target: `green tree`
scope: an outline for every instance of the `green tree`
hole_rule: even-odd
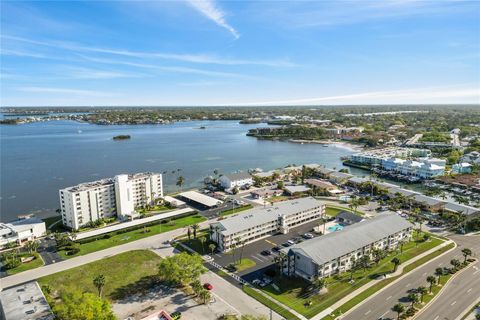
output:
[[[427,288],[423,286],[421,286],[416,289],[416,290],[420,296],[420,302],[423,303],[423,300],[424,296],[427,292]]]
[[[211,254],[212,256],[216,248],[216,245],[212,243],[207,247],[209,247]]]
[[[57,303],[52,307],[57,319],[62,320],[115,320],[116,318],[111,309],[110,305],[107,301],[102,299],[91,293],[83,293],[78,290],[71,293],[65,293],[61,295],[62,303]]]
[[[461,250],[464,257],[464,263],[466,263],[468,257],[472,255],[472,250],[468,248],[465,248]]]
[[[414,304],[419,300],[417,293],[413,292],[412,292],[408,294],[407,298],[410,302],[411,304],[411,308],[414,308]]]
[[[431,294],[433,286],[434,284],[435,286],[436,280],[435,276],[431,275],[426,278],[426,279],[429,284],[429,291]]]
[[[189,240],[191,240],[191,231],[190,227],[187,227],[187,235]]]
[[[374,260],[376,265],[378,265],[381,260],[383,259],[384,255],[384,251],[377,248],[374,248],[372,252],[373,256],[373,260]]]
[[[203,236],[199,238],[200,243],[201,242],[202,248],[202,252],[204,255],[205,251],[204,245],[206,241],[206,237],[204,236]]]
[[[177,179],[176,184],[179,188],[181,191],[182,186],[184,185],[185,179],[183,176],[179,176]]]
[[[191,284],[192,289],[195,294],[196,295],[198,296],[200,292],[203,288],[201,283],[200,280],[196,279]]]
[[[32,254],[37,251],[40,245],[39,241],[33,240],[32,241],[28,241],[25,246],[27,250],[28,250],[30,254]]]
[[[394,264],[394,268],[392,272],[396,272],[398,267],[398,264],[399,266],[401,262],[399,258],[396,257],[392,259],[391,262],[392,263]]]
[[[97,275],[93,280],[93,283],[96,288],[97,288],[99,297],[103,296],[102,295],[103,287],[105,286],[106,280],[104,275],[103,274],[99,274],[101,275]]]
[[[452,259],[450,262],[450,263],[453,267],[454,269],[458,269],[461,263],[460,262],[458,259]]]
[[[399,303],[397,304],[392,307],[392,311],[397,313],[397,320],[401,319],[400,318],[400,316],[405,310],[405,308],[403,304]]]
[[[191,226],[193,230],[193,235],[195,240],[197,237],[197,230],[199,230],[200,226],[198,224],[194,224]]]
[[[179,284],[184,285],[184,286],[191,283],[195,280],[199,279],[200,275],[207,271],[203,264],[203,259],[198,254],[191,255],[185,252],[183,252],[172,256],[168,257],[162,260],[159,265],[159,277],[163,280]]]
[[[439,267],[435,269],[435,274],[437,277],[437,283],[440,284],[441,282],[441,277],[444,273],[443,268]]]
[[[208,303],[211,299],[211,295],[210,291],[206,290],[207,289],[202,289],[199,293],[198,295],[201,300],[202,300],[204,304],[208,304]]]
[[[284,182],[282,181],[278,181],[277,184],[277,189],[283,189],[284,187]]]
[[[326,287],[326,279],[324,278],[317,278],[314,282],[314,286],[319,292],[324,288]]]

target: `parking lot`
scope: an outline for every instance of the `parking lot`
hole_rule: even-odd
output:
[[[255,274],[263,272],[263,270],[271,266],[274,262],[274,258],[278,253],[271,250],[276,247],[281,248],[286,248],[281,244],[285,244],[289,239],[300,238],[306,233],[310,233],[315,236],[319,236],[312,231],[314,226],[318,226],[320,220],[316,220],[292,229],[288,234],[277,234],[246,245],[243,249],[243,259],[247,258],[255,262],[256,265],[248,269],[238,272],[239,276],[249,281],[255,278]],[[212,256],[215,262],[223,266],[227,266],[233,262],[233,255],[231,251],[226,253],[217,253]],[[237,248],[235,252],[235,258],[237,261],[240,257],[241,248]],[[268,250],[272,253],[268,256],[261,253],[265,250]]]

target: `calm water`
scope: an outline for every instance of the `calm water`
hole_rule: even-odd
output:
[[[225,173],[259,167],[268,170],[292,164],[315,163],[324,164],[328,167],[342,167],[340,157],[351,154],[351,150],[335,146],[324,147],[313,144],[300,144],[270,141],[261,141],[245,135],[248,129],[259,125],[241,125],[234,121],[207,121],[185,122],[168,125],[142,125],[102,126],[70,121],[53,121],[9,126],[0,126],[1,166],[1,221],[8,221],[20,214],[35,213],[39,216],[51,215],[58,206],[58,189],[84,182],[112,176],[122,173],[131,173],[143,171],[169,172],[164,178],[166,190],[175,190],[175,181],[179,174],[186,178],[185,188],[198,186],[206,175],[212,175],[215,168],[221,173]],[[131,140],[113,141],[112,137],[119,134],[128,134],[132,136]],[[172,174],[172,170],[181,169],[180,173]],[[197,129],[201,126],[206,126],[206,130]]]

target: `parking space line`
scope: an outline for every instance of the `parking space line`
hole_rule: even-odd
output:
[[[262,260],[257,257],[252,255],[253,256],[250,256],[258,261],[263,262],[263,260]]]
[[[265,239],[266,242],[274,246],[277,246],[277,244],[269,240]]]

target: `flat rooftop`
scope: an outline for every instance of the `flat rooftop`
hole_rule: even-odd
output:
[[[311,197],[306,197],[297,199],[279,202],[275,203],[271,206],[259,207],[244,211],[241,213],[212,224],[220,227],[221,233],[225,235],[229,235],[270,222],[275,221],[281,216],[290,215],[303,211],[312,209],[323,205],[323,203]]]
[[[195,191],[185,191],[187,192],[180,193],[179,196],[203,205],[207,207],[213,207],[222,203],[222,201]]]
[[[0,300],[3,318],[1,319],[10,320],[18,320],[22,319],[35,320],[53,320],[54,316],[36,280],[25,284],[6,289],[0,292]]]

